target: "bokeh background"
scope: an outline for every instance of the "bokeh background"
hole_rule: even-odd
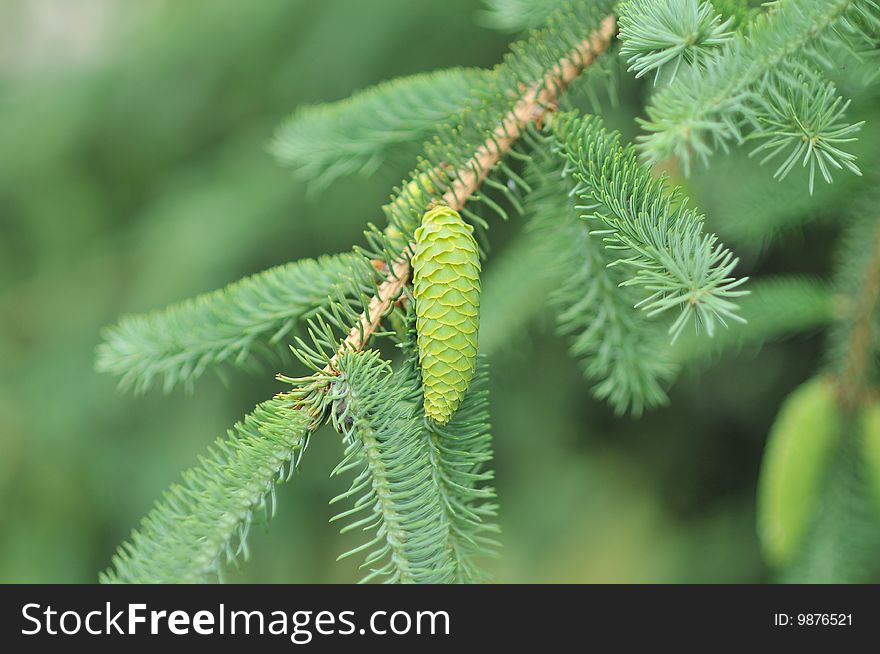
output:
[[[190,396],[181,391],[133,397],[117,393],[115,380],[94,372],[94,353],[102,328],[125,313],[151,310],[291,259],[349,249],[408,168],[391,169],[369,178],[342,179],[321,195],[312,195],[268,154],[265,149],[278,123],[299,104],[340,99],[361,88],[394,76],[458,65],[490,66],[500,59],[511,37],[485,27],[478,1],[332,0],[140,0],[4,0],[0,6],[0,582],[91,582],[158,496],[218,435],[261,400],[280,390],[271,370],[205,376]],[[760,559],[754,527],[754,490],[765,435],[782,398],[817,367],[822,338],[809,335],[766,348],[758,357],[743,353],[678,381],[669,406],[638,420],[617,417],[589,395],[589,387],[545,319],[495,357],[492,394],[504,551],[490,566],[499,582],[754,582],[771,578]],[[328,477],[342,450],[337,436],[325,431],[314,438],[300,474],[279,489],[279,514],[267,530],[251,531],[252,560],[229,579],[260,582],[347,582],[356,579],[355,563],[333,561],[352,541],[337,534],[327,502],[346,481]],[[768,253],[760,248],[743,251],[745,269],[823,272],[828,255],[804,256],[806,239],[796,238]],[[740,200],[721,161],[718,174],[697,176],[694,193],[730,214]],[[608,120],[629,133],[644,86],[628,83]],[[494,247],[500,251],[518,224],[493,227]]]

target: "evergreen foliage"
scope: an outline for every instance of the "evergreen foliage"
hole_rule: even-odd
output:
[[[668,81],[673,82],[683,64],[698,65],[703,57],[732,38],[733,17],[723,20],[709,1],[688,0],[677,2],[667,2],[663,0],[630,0],[620,5],[619,36],[621,42],[620,55],[628,59],[630,66],[628,70],[640,77],[655,70],[655,83],[665,66],[669,65],[672,69]]]
[[[840,51],[874,46],[880,21],[880,8],[871,0],[788,0],[774,4],[750,23],[748,28],[711,56],[703,58],[703,65],[688,68],[655,95],[648,107],[648,119],[642,123],[648,133],[639,139],[648,162],[658,162],[672,155],[677,156],[688,171],[692,155],[704,161],[719,147],[726,149],[729,142],[742,142],[746,127],[754,127],[757,134],[767,134],[771,139],[771,151],[799,150],[801,137],[808,136],[804,162],[821,168],[852,168],[850,158],[841,157],[839,147],[858,127],[842,124],[841,102],[823,81],[819,70],[840,56]],[[774,98],[781,99],[783,110],[773,109]],[[810,102],[798,101],[805,96]]]
[[[552,276],[556,283],[551,302],[555,308],[560,331],[572,337],[571,353],[584,361],[584,374],[596,383],[594,394],[598,399],[608,400],[618,413],[630,410],[636,414],[667,401],[663,385],[673,374],[670,363],[662,354],[663,344],[656,333],[664,328],[637,308],[639,297],[633,288],[624,285],[627,277],[622,267],[610,265],[616,260],[615,251],[604,247],[601,231],[594,222],[582,220],[575,191],[576,183],[571,176],[561,172],[559,161],[547,155],[543,160],[535,159],[530,181],[536,189],[528,196],[527,207],[531,220],[529,226],[536,234],[533,249],[546,251],[547,262],[557,274]]]
[[[491,71],[461,68],[400,78],[355,94],[350,98],[338,102],[301,108],[280,127],[270,149],[279,161],[294,168],[300,177],[319,189],[328,185],[337,178],[357,173],[371,175],[391,157],[401,158],[429,136],[437,123],[444,122],[461,111],[491,80]]]
[[[495,555],[500,547],[495,535],[500,531],[494,521],[497,514],[496,493],[490,484],[495,474],[487,467],[493,455],[488,402],[488,365],[478,365],[476,375],[462,404],[450,422],[443,426],[431,421],[424,421],[436,483],[440,490],[444,509],[443,516],[448,528],[449,547],[455,562],[453,582],[468,583],[486,581],[490,579],[479,563],[482,558]]]
[[[425,144],[424,153],[417,168],[403,184],[397,201],[384,208],[389,226],[412,241],[413,233],[430,200],[448,192],[456,205],[461,204],[460,213],[475,226],[477,241],[485,247],[488,243],[485,231],[488,226],[487,215],[507,220],[511,210],[520,211],[522,203],[521,196],[529,190],[513,162],[530,157],[521,144],[514,143],[506,157],[493,166],[483,183],[479,193],[466,197],[457,197],[452,175],[456,171],[471,171],[474,167],[474,157],[480,144],[488,143],[491,150],[511,127],[502,128],[526,88],[542,89],[548,86],[547,72],[557,70],[560,61],[569,61],[573,51],[583,44],[585,37],[599,30],[603,19],[610,14],[614,2],[599,0],[591,3],[566,2],[561,9],[551,14],[543,28],[534,31],[523,41],[513,44],[503,63],[495,68],[492,83],[485,86],[477,100],[452,120],[438,125],[434,137]],[[386,238],[384,242],[373,242],[372,254],[385,259],[390,265],[404,253]],[[411,185],[415,183],[422,187],[425,176],[431,181],[433,192],[413,193]]]
[[[496,493],[492,485],[494,473],[489,467],[493,454],[488,394],[489,365],[479,356],[475,375],[460,406],[450,421],[444,425],[428,419],[424,413],[419,380],[415,324],[409,322],[401,345],[405,356],[400,372],[415,391],[415,404],[427,446],[435,484],[441,496],[443,509],[440,517],[447,531],[448,548],[453,558],[453,583],[470,583],[488,581],[489,577],[480,566],[481,559],[495,555],[501,544],[495,539],[499,529],[494,521],[497,515]]]
[[[311,386],[329,384],[329,390],[320,400],[331,423],[342,434],[346,453],[332,475],[356,473],[349,489],[330,502],[353,501],[353,507],[337,514],[332,521],[346,521],[343,533],[355,530],[371,533],[369,541],[339,556],[343,558],[366,552],[363,567],[369,570],[363,581],[378,579],[388,582],[429,583],[478,581],[485,578],[475,560],[492,552],[497,545],[490,535],[498,530],[491,521],[495,514],[494,491],[487,484],[494,475],[485,468],[491,457],[485,365],[481,366],[462,403],[450,422],[444,425],[428,419],[424,411],[413,324],[408,325],[403,343],[408,356],[396,372],[376,351],[344,354],[337,359],[338,376],[321,371],[306,380],[289,380],[296,386],[292,396],[307,397]]]
[[[840,148],[856,140],[856,135],[864,123],[847,124],[845,115],[850,103],[839,96],[833,83],[824,81],[811,69],[789,72],[775,72],[763,86],[758,117],[759,128],[754,136],[764,141],[752,151],[752,155],[763,154],[762,164],[781,156],[785,158],[774,173],[774,178],[784,179],[798,163],[808,169],[809,193],[813,193],[817,167],[826,183],[832,183],[832,169],[846,169],[861,177],[861,171],[855,163],[856,156]],[[788,78],[782,83],[778,82],[780,77]],[[781,94],[784,87],[786,95]]]
[[[209,366],[226,363],[243,364],[254,354],[255,347],[279,344],[291,334],[299,321],[313,314],[342,288],[369,292],[372,276],[362,258],[353,253],[321,257],[316,260],[306,259],[273,268],[221,289],[149,314],[124,317],[118,324],[106,330],[97,354],[97,370],[120,376],[120,387],[141,393],[160,381],[166,393],[180,383],[191,387]]]
[[[333,499],[333,503],[352,498],[355,506],[337,515],[333,520],[350,520],[342,532],[358,529],[375,533],[368,542],[342,555],[344,557],[366,551],[365,565],[371,572],[363,581],[382,576],[391,582],[417,583],[451,581],[455,571],[449,543],[447,525],[436,518],[443,513],[442,499],[434,478],[420,419],[413,402],[407,400],[417,386],[394,377],[390,368],[375,351],[361,354],[348,353],[339,358],[339,381],[333,381],[328,396],[333,424],[342,434],[346,447],[344,457],[332,474],[337,475],[355,468],[356,475],[348,491]]]
[[[98,369],[118,375],[124,388],[190,386],[210,365],[250,362],[256,352],[284,342],[309,372],[304,376],[278,375],[291,390],[259,406],[169,491],[120,550],[102,582],[197,581],[246,551],[245,539],[256,509],[274,505],[274,481],[287,476],[312,433],[326,422],[342,436],[343,450],[332,475],[352,477],[349,488],[333,499],[344,532],[364,532],[366,540],[341,556],[364,556],[365,582],[467,582],[487,579],[480,561],[497,550],[486,361],[475,355],[478,328],[483,352],[495,355],[545,314],[567,335],[598,400],[635,415],[668,402],[667,390],[682,368],[799,332],[814,332],[832,326],[822,408],[846,434],[874,386],[880,297],[880,254],[875,207],[859,210],[839,263],[836,289],[814,276],[763,276],[747,288],[735,254],[714,235],[684,189],[652,167],[672,156],[667,172],[748,139],[760,142],[751,153],[778,164],[775,176],[781,180],[798,165],[807,168],[811,194],[817,173],[830,184],[836,169],[862,174],[850,149],[863,124],[847,119],[849,104],[829,75],[840,57],[877,40],[880,10],[872,0],[785,0],[753,13],[745,2],[566,0],[491,0],[488,18],[499,28],[516,31],[537,25],[494,70],[456,69],[390,81],[339,103],[301,109],[281,127],[271,150],[318,189],[344,175],[373,172],[390,158],[422,152],[385,207],[385,226],[368,225],[363,244],[344,254],[286,264],[157,313],[124,318],[107,332],[98,352]],[[770,497],[766,533],[797,523],[795,536],[771,545],[768,560],[793,579],[851,579],[871,569],[869,552],[880,516],[870,509],[862,455],[845,438],[821,438],[807,467],[790,453],[803,451],[803,430],[818,429],[813,419],[791,428],[786,408],[780,417],[785,446],[770,445],[765,467],[809,484],[816,503],[801,504],[797,483]],[[582,69],[609,53],[612,20],[619,20],[619,54],[636,78],[654,72],[655,83],[639,151],[564,93],[570,83],[587,88]],[[490,224],[513,216],[527,226],[487,269],[484,314],[479,317],[479,268],[491,252]],[[467,345],[431,351],[434,366],[424,361],[440,317],[423,311],[425,300],[452,304],[454,316],[440,325],[442,340]],[[768,242],[789,219],[768,208],[769,225],[741,230],[747,243]],[[438,414],[434,370],[457,373],[454,397]],[[446,218],[442,240],[426,243],[437,230],[418,228],[428,208]],[[849,554],[865,564],[849,570],[842,562]],[[797,207],[814,205],[801,190]]]
[[[247,537],[250,526],[259,512],[264,511],[267,519],[275,513],[275,483],[289,479],[295,466],[295,456],[304,449],[309,417],[282,399],[276,398],[263,403],[230,431],[226,439],[219,439],[201,460],[199,465],[183,473],[182,482],[171,486],[142,522],[140,530],[133,532],[129,541],[121,546],[113,560],[113,567],[101,575],[101,581],[107,583],[192,583],[206,580],[211,574],[222,575],[222,562],[234,562],[240,557],[248,558]]]
[[[602,235],[606,248],[622,251],[614,263],[631,269],[631,276],[623,285],[635,286],[648,293],[637,304],[652,316],[677,308],[681,312],[669,328],[674,340],[692,319],[710,335],[728,320],[737,320],[735,299],[746,293],[740,287],[745,280],[731,277],[738,260],[714,235],[702,232],[704,217],[688,205],[680,190],[667,188],[663,180],[654,180],[649,169],[639,164],[634,148],[621,146],[619,134],[607,132],[597,118],[563,114],[554,119],[552,128],[553,148],[567,160],[577,183],[574,192],[583,204],[578,207],[600,221],[601,228],[595,232]]]

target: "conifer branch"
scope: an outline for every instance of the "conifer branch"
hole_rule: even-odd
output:
[[[728,320],[740,321],[735,300],[748,293],[740,288],[747,279],[731,275],[739,260],[716,237],[703,229],[704,216],[688,205],[680,188],[668,186],[666,178],[654,179],[650,170],[639,164],[633,146],[621,146],[619,134],[606,130],[596,116],[581,117],[570,111],[554,117],[548,136],[575,183],[573,194],[580,199],[577,207],[584,217],[598,221],[606,249],[619,252],[613,264],[629,268],[628,278],[621,286],[633,286],[648,294],[636,305],[653,317],[677,308],[680,312],[669,329],[674,341],[691,320],[711,337],[717,325],[726,325]]]
[[[487,576],[478,565],[478,558],[495,555],[501,546],[495,537],[500,528],[493,522],[497,515],[496,492],[490,484],[495,475],[488,466],[493,454],[488,409],[488,365],[481,361],[474,379],[461,406],[448,424],[441,426],[431,421],[422,420],[434,481],[440,492],[443,507],[442,516],[447,529],[447,547],[454,559],[454,583],[469,583],[488,580]],[[417,379],[416,359],[411,352],[410,361],[413,378]]]
[[[445,120],[459,112],[477,97],[480,89],[490,82],[493,71],[474,68],[456,68],[430,73],[418,74],[382,83],[337,102],[301,107],[280,127],[269,149],[280,162],[293,168],[299,176],[309,181],[314,189],[324,188],[339,177],[356,173],[371,174],[394,154],[404,154],[427,138],[438,122]]]
[[[839,400],[842,408],[847,411],[855,411],[861,403],[868,389],[872,354],[876,341],[875,317],[880,305],[880,220],[872,220],[867,242],[861,244],[868,247],[867,255],[864,265],[860,268],[861,278],[859,286],[855,289],[849,289],[851,293],[848,309],[849,330],[845,341],[842,368],[837,378]],[[865,230],[857,229],[856,234],[860,234]]]
[[[291,403],[283,398],[274,398],[259,405],[201,457],[199,465],[183,473],[181,482],[171,486],[113,558],[113,566],[100,576],[101,583],[194,583],[204,581],[212,575],[222,576],[222,564],[248,557],[247,535],[253,520],[264,510],[267,521],[275,513],[275,485],[289,478],[295,466],[297,453],[303,450],[307,441],[308,415],[291,407]]]
[[[593,396],[611,404],[617,413],[631,412],[639,416],[644,409],[664,404],[667,400],[664,386],[674,375],[675,369],[668,360],[663,335],[669,325],[666,321],[654,319],[638,308],[639,295],[634,288],[625,285],[629,277],[624,266],[614,265],[620,254],[605,246],[601,229],[592,221],[581,220],[577,181],[568,169],[567,160],[555,155],[552,150],[544,158],[534,157],[528,178],[535,190],[526,198],[531,220],[527,227],[538,237],[535,249],[549,250],[547,258],[552,259],[551,270],[556,273],[556,287],[550,294],[550,305],[555,311],[558,330],[571,338],[570,353],[582,360],[585,376],[594,382]]]
[[[732,39],[733,17],[723,20],[709,1],[685,0],[678,2],[667,2],[663,0],[629,0],[620,5],[620,55],[628,60],[630,70],[638,78],[655,70],[655,85],[660,78],[661,73],[669,64],[673,67],[668,81],[673,82],[682,65],[699,65],[701,57]]]
[[[104,341],[97,349],[96,370],[119,375],[121,387],[141,394],[159,382],[167,393],[180,383],[191,390],[194,383],[209,367],[224,364],[242,365],[248,362],[257,348],[276,345],[296,327],[298,322],[315,314],[331,297],[371,288],[373,270],[356,253],[342,253],[277,266],[234,283],[226,287],[145,315],[126,316],[104,332]]]
[[[353,469],[358,471],[348,490],[331,500],[331,505],[353,498],[354,508],[341,511],[333,520],[351,521],[341,531],[361,530],[372,535],[369,540],[339,557],[343,558],[366,551],[364,567],[371,571],[363,581],[380,578],[393,583],[438,583],[451,581],[454,570],[451,549],[448,545],[448,530],[441,520],[425,521],[427,516],[438,516],[442,511],[442,498],[434,479],[420,420],[410,398],[414,386],[408,376],[394,376],[389,364],[373,349],[362,353],[347,353],[339,359],[340,376],[327,395],[332,424],[343,436],[346,447],[345,456],[332,473],[338,475]]]
[[[608,48],[616,30],[616,21],[612,14],[602,20],[600,27],[550,69],[541,80],[531,85],[486,141],[478,147],[468,164],[453,172],[451,184],[442,196],[442,201],[455,210],[461,210],[469,199],[478,189],[492,169],[511,148],[529,124],[540,122],[548,112],[553,110],[557,99],[565,89],[594,59]],[[325,368],[325,372],[331,373],[335,370],[338,357],[346,351],[360,351],[378,327],[384,314],[388,311],[408,281],[411,271],[408,254],[414,250],[411,242],[402,257],[394,262],[385,280],[381,283],[366,309]]]
[[[365,553],[366,581],[378,579],[394,583],[450,583],[485,579],[475,559],[492,554],[499,545],[491,536],[497,532],[495,494],[490,484],[494,473],[487,467],[492,455],[488,408],[487,366],[481,363],[460,407],[448,424],[439,426],[426,419],[415,342],[414,320],[409,320],[403,344],[407,358],[395,372],[376,350],[343,353],[337,361],[338,373],[319,371],[304,379],[282,378],[293,386],[282,398],[307,407],[313,415],[325,415],[344,439],[345,455],[332,473],[334,477],[356,470],[350,487],[330,503],[353,502],[332,519],[346,523],[341,532],[365,531],[369,539],[338,558]],[[328,392],[315,393],[321,387]]]
[[[814,65],[825,67],[832,58],[826,53],[844,50],[853,51],[859,44],[866,43],[873,47],[880,24],[880,7],[872,0],[790,0],[775,4],[753,21],[745,32],[739,33],[722,48],[704,59],[703,65],[690,67],[682,71],[675,81],[656,94],[648,107],[648,119],[640,121],[647,133],[639,137],[643,154],[648,162],[655,163],[671,155],[678,157],[687,172],[694,157],[704,162],[718,148],[727,149],[729,142],[742,143],[744,128],[751,127],[763,132],[760,120],[763,113],[760,99],[766,95],[768,84],[775,86],[783,98],[798,85],[797,75],[778,75],[779,71],[791,67],[804,69]],[[845,165],[829,147],[814,155],[813,149],[807,152],[838,169]],[[832,111],[826,102],[807,116],[797,116],[801,122]],[[835,126],[827,133],[831,147],[839,143],[840,134]],[[809,93],[822,94],[820,76],[813,80]],[[784,143],[797,145],[790,137]]]

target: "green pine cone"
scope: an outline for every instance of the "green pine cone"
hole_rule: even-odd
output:
[[[446,424],[458,408],[475,372],[479,323],[480,279],[481,264],[472,226],[464,222],[458,213],[447,206],[438,205],[427,211],[419,228],[415,230],[416,250],[412,260],[418,349],[424,395],[424,408],[427,416],[440,424]]]
[[[781,567],[791,562],[801,545],[816,511],[821,488],[834,448],[841,435],[841,421],[832,386],[827,379],[816,377],[804,383],[790,394],[783,404],[769,434],[759,479],[757,512],[759,537],[766,557],[771,564]]]

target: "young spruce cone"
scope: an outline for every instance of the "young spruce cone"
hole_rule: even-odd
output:
[[[459,406],[475,372],[479,322],[480,278],[481,264],[477,245],[472,235],[473,227],[463,221],[459,214],[447,206],[437,205],[427,211],[416,233],[416,250],[412,260],[418,349],[424,396],[425,415],[440,424],[446,424]]]

